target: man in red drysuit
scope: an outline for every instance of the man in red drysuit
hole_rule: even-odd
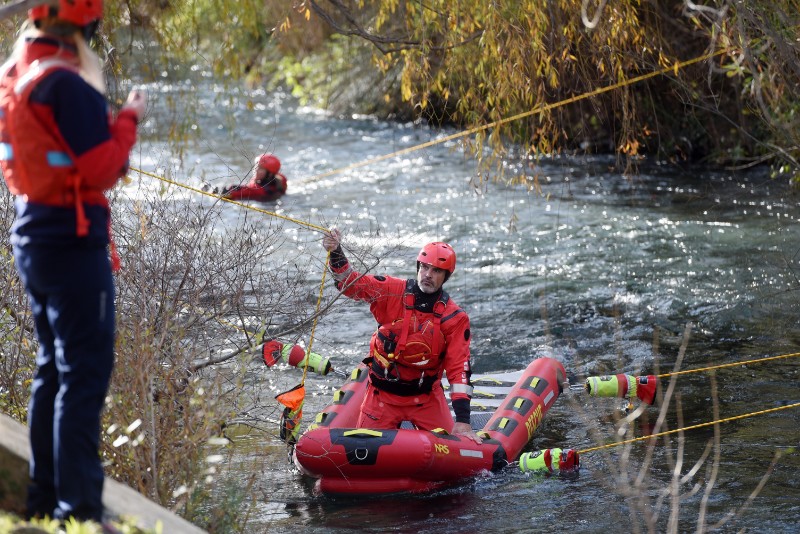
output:
[[[462,435],[478,443],[482,441],[472,429],[470,423],[471,374],[470,357],[470,329],[468,316],[441,287],[455,270],[456,254],[447,243],[435,242],[425,245],[418,254],[416,279],[405,280],[387,276],[361,275],[352,269],[340,245],[341,233],[335,229],[326,234],[322,245],[330,254],[330,264],[337,287],[347,297],[369,303],[371,311],[379,325],[370,342],[370,355],[365,361],[369,367],[369,382],[358,423],[359,427],[384,429],[397,428],[405,420],[424,430],[443,429],[453,434]],[[448,407],[441,382],[444,372],[449,383],[455,423]]]

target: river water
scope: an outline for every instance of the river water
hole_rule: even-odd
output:
[[[201,143],[187,145],[182,161],[164,155],[163,131],[155,113],[133,164],[148,171],[170,172],[195,188],[204,181],[219,186],[246,175],[249,156],[267,150],[279,155],[289,182],[289,195],[266,208],[314,225],[342,228],[348,253],[389,274],[411,277],[418,247],[431,240],[447,240],[458,252],[457,271],[445,287],[470,316],[473,335],[472,352],[475,373],[521,369],[535,357],[551,356],[563,362],[575,385],[588,376],[616,373],[651,374],[671,372],[688,324],[690,332],[681,370],[800,352],[797,293],[800,288],[800,197],[783,182],[772,180],[766,170],[717,171],[644,162],[635,177],[621,177],[607,156],[547,157],[527,171],[538,176],[541,192],[493,183],[471,187],[476,166],[452,141],[324,177],[320,174],[440,138],[453,132],[359,117],[341,119],[298,105],[284,94],[247,93],[255,105],[249,110],[244,98],[219,99],[224,89],[205,85],[199,95]],[[680,505],[665,497],[675,459],[683,476],[695,466],[714,437],[714,427],[703,427],[661,439],[651,451],[645,442],[584,453],[579,476],[568,478],[534,476],[511,469],[482,477],[469,484],[427,496],[357,499],[322,497],[287,462],[285,446],[273,435],[244,434],[233,444],[232,481],[248,479],[247,495],[255,500],[247,532],[446,532],[645,531],[667,531],[671,515],[678,531],[694,531],[702,512],[708,526],[728,517],[721,531],[794,532],[800,522],[798,432],[799,410],[791,408],[719,424],[719,447],[692,476],[679,484]],[[675,429],[714,421],[714,397],[718,398],[719,420],[800,402],[796,357],[677,376],[680,410],[671,404],[664,428]],[[615,439],[622,401],[591,398],[576,390],[564,392],[535,434],[529,450],[557,447],[585,450]],[[341,301],[319,323],[313,347],[347,371],[363,358],[374,323],[365,305]],[[288,222],[283,227],[297,262],[308,262],[309,306],[313,306],[324,260],[318,233]],[[309,376],[305,423],[329,401],[342,378]],[[255,362],[247,377],[252,387],[289,388],[300,379],[296,370],[266,370]],[[651,433],[659,408],[648,407],[630,427],[633,437]],[[231,205],[224,214],[233,224],[246,210]],[[776,454],[781,455],[765,484],[750,501]],[[167,87],[152,96],[156,107],[176,89]],[[631,485],[644,464],[644,486]],[[328,280],[325,299],[335,295]]]

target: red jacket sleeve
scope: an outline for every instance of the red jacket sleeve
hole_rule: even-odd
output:
[[[137,120],[134,111],[123,109],[109,126],[110,138],[85,152],[76,158],[76,163],[85,187],[103,190],[107,190],[114,186],[118,179],[127,172],[130,152],[136,141],[137,133]]]
[[[469,319],[466,313],[450,302],[443,317],[443,327],[446,343],[446,352],[443,367],[450,385],[450,395],[457,422],[464,422],[469,423],[470,401],[472,394],[472,388],[470,380],[471,372],[471,365],[470,346],[471,336]]]
[[[346,296],[352,299],[369,303],[372,313],[379,322],[387,320],[383,315],[390,297],[402,297],[405,290],[405,281],[397,278],[386,276],[364,275],[353,270],[347,261],[341,267],[332,267],[337,288]],[[393,317],[388,320],[397,319]]]

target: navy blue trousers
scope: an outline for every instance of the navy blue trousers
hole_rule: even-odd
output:
[[[100,415],[111,377],[114,354],[114,284],[106,247],[69,247],[28,245],[14,248],[17,269],[29,295],[37,335],[40,345],[36,359],[37,369],[32,388],[28,417],[32,455],[30,463],[30,483],[27,506],[27,516],[102,520],[102,492],[104,476],[99,456]]]

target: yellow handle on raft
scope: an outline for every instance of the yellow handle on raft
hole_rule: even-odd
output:
[[[367,429],[352,429],[354,430],[345,431],[342,436],[348,437],[352,436],[373,437],[382,437],[383,433],[375,430]]]

